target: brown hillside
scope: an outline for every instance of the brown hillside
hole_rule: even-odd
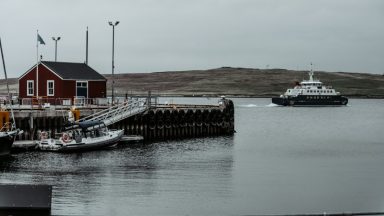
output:
[[[119,74],[115,75],[115,84],[116,94],[122,95],[127,94],[145,94],[150,89],[153,94],[168,95],[223,95],[264,97],[279,95],[292,86],[295,81],[300,81],[308,78],[307,71],[294,71],[282,69],[270,69],[266,70],[258,69],[236,68],[223,67],[218,69],[185,71],[166,72],[144,73]],[[384,76],[378,75],[359,73],[327,72],[315,72],[315,77],[319,79],[326,85],[331,85],[338,91],[348,96],[377,97],[384,97]],[[112,75],[104,75],[109,79]],[[108,87],[111,86],[109,81]]]
[[[157,95],[173,95],[177,96],[184,95],[215,95],[247,96],[260,97],[268,97],[282,94],[287,88],[291,87],[295,81],[300,81],[308,78],[307,71],[294,71],[282,69],[259,69],[237,68],[224,67],[219,69],[165,72],[115,74],[115,95],[125,96],[125,94],[144,95],[150,90]],[[359,73],[329,72],[315,72],[315,77],[319,79],[326,85],[331,85],[338,91],[347,96],[364,97],[384,97],[384,76],[371,74]],[[18,92],[17,78],[9,79],[11,92]],[[0,79],[0,94],[5,94],[6,90],[5,81]],[[103,75],[109,80],[108,85],[109,92],[110,96],[111,82],[111,74]]]

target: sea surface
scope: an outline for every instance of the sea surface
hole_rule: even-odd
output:
[[[109,150],[69,154],[38,152],[29,152],[14,154],[7,160],[0,162],[0,183],[41,184],[53,184],[52,215],[243,215],[332,213],[351,212],[373,212],[384,211],[384,99],[351,99],[347,107],[284,107],[274,106],[269,99],[235,98],[235,135],[160,142],[121,147]],[[202,104],[217,104],[217,98],[162,98],[160,102]]]

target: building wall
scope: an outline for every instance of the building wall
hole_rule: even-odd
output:
[[[44,66],[43,65],[39,65],[39,83],[38,87],[39,89],[38,94],[40,96],[51,98],[55,98],[62,97],[62,92],[63,87],[62,84],[61,79]],[[22,98],[30,98],[33,96],[27,96],[27,81],[29,80],[33,80],[34,82],[34,96],[36,96],[37,94],[36,87],[37,89],[36,74],[36,68],[32,69],[32,70],[19,80],[19,97]],[[47,80],[53,80],[54,82],[54,96],[47,96]]]
[[[106,81],[89,81],[88,84],[88,97],[91,98],[105,98],[106,96]]]
[[[76,81],[72,80],[63,80],[61,81],[62,83],[61,89],[62,93],[62,98],[69,98],[73,99],[76,94]]]

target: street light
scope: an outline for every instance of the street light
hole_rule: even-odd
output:
[[[109,20],[109,25],[112,26],[112,105],[114,105],[114,33],[115,25],[116,27],[119,23],[119,21],[117,21],[114,23],[110,21]]]
[[[60,37],[56,37],[58,38],[53,37],[52,38],[55,42],[55,61],[57,61],[57,41],[58,41],[62,38]]]

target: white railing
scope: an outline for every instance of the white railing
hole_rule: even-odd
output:
[[[102,123],[106,126],[108,126],[129,117],[137,114],[143,112],[148,109],[147,101],[144,97],[144,99],[140,99],[127,101],[123,103],[95,113],[91,115],[87,116],[76,121],[76,123],[78,123],[88,121],[93,121]]]

